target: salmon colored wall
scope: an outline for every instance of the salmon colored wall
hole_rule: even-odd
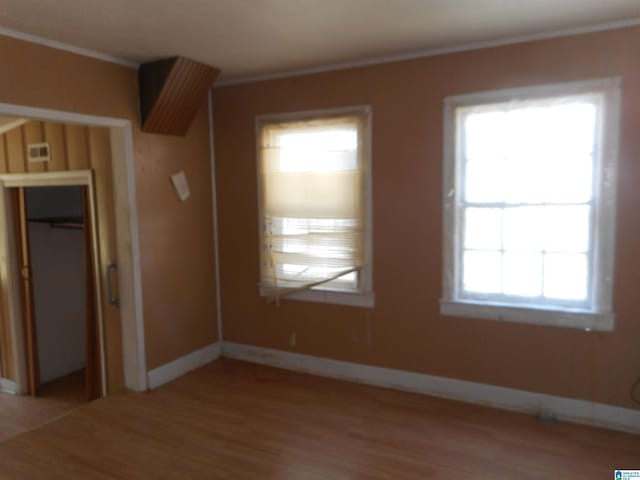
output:
[[[640,27],[501,47],[380,65],[213,89],[220,232],[222,314],[225,340],[286,350],[289,332],[297,331],[297,346],[292,350],[318,356],[419,372],[633,408],[628,390],[640,372],[640,304],[636,295],[640,280],[640,100]],[[621,76],[624,84],[619,166],[620,170],[615,289],[616,328],[610,333],[440,316],[438,303],[441,293],[441,227],[443,100],[446,96],[484,90],[604,77]],[[265,303],[258,295],[259,266],[255,142],[255,116],[261,114],[328,108],[365,104],[372,105],[373,221],[373,270],[376,307],[369,309],[282,300],[280,307]]]
[[[139,129],[137,75],[134,69],[6,37],[0,36],[0,57],[4,65],[0,79],[0,102],[88,114],[129,119],[133,126],[135,163],[144,309],[147,368],[152,369],[209,344],[217,340],[216,310],[208,122],[206,104],[201,108],[185,138],[140,133]],[[192,196],[183,204],[176,199],[168,176],[183,169],[190,183]]]

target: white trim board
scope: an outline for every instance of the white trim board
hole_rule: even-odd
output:
[[[462,52],[543,40],[586,34],[631,27],[640,25],[640,16],[627,19],[609,22],[524,35],[509,36],[491,40],[472,42],[456,45],[450,45],[409,53],[377,57],[323,65],[318,66],[271,73],[233,77],[227,79],[223,77],[215,83],[215,87],[220,87],[293,77],[376,65]]]
[[[18,387],[16,383],[16,382],[13,381],[8,379],[2,378],[0,378],[0,392],[8,394],[17,395],[18,391]]]
[[[640,411],[582,400],[572,399],[485,384],[387,368],[371,366],[230,342],[223,342],[221,354],[225,357],[333,378],[456,400],[530,414],[541,413],[547,415],[552,414],[560,420],[581,424],[602,427],[625,432],[640,433]]]
[[[221,346],[220,342],[216,342],[163,365],[152,370],[147,373],[147,381],[149,389],[155,389],[184,375],[189,372],[206,364],[218,358],[221,354]]]

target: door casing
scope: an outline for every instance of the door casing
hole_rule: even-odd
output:
[[[10,104],[0,103],[0,114],[66,123],[106,127],[110,129],[116,229],[116,246],[118,261],[118,277],[125,387],[134,391],[145,391],[148,387],[145,353],[142,286],[140,260],[132,127],[130,120],[89,115]],[[0,301],[6,299],[2,314],[7,314],[10,331],[10,338],[15,360],[15,393],[25,393],[28,389],[25,364],[23,334],[19,305],[15,298],[17,268],[14,256],[10,253],[15,250],[15,233],[8,216],[7,190],[19,176],[35,183],[22,186],[46,185],[51,180],[44,177],[38,179],[34,176],[52,176],[62,182],[78,182],[78,177],[68,180],[61,180],[70,175],[80,175],[86,183],[86,171],[83,178],[82,171],[0,175],[0,225],[5,225],[0,231]]]

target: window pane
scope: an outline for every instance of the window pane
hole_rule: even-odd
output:
[[[546,251],[557,252],[572,252],[576,253],[587,252],[589,248],[589,238],[590,208],[587,204],[577,206],[549,206],[545,208],[546,221],[545,234],[546,237],[545,246]]]
[[[547,163],[541,160],[542,157],[528,155],[530,152],[522,152],[518,155],[511,155],[508,159],[505,165],[505,171],[503,176],[505,201],[509,203],[541,203],[545,201],[545,185],[548,181],[550,173],[547,167]]]
[[[594,147],[594,143],[596,112],[596,105],[588,103],[569,103],[562,105],[557,105],[550,107],[548,112],[549,140],[550,148],[562,155],[591,154]]]
[[[466,117],[465,127],[465,143],[466,159],[472,161],[477,161],[482,163],[495,161],[503,158],[505,154],[505,146],[504,137],[506,113],[499,111],[486,113],[477,113],[471,114]]]
[[[486,293],[500,293],[501,289],[501,254],[498,252],[489,252],[467,251],[464,254],[463,274],[464,284],[464,290],[473,292]]]
[[[476,208],[467,208],[465,212],[465,235],[464,244],[466,249],[493,250],[497,250],[501,249],[502,243],[501,237],[502,225],[502,209]]]
[[[504,181],[505,169],[505,163],[501,160],[493,160],[489,161],[467,161],[465,175],[465,198],[467,202],[474,202],[483,203],[504,201],[505,179]]]
[[[589,202],[592,197],[593,182],[592,178],[593,160],[590,155],[576,156],[569,157],[553,156],[548,159],[551,166],[547,180],[544,186],[545,190],[545,198],[547,202],[562,203],[578,203]]]
[[[520,158],[524,157],[533,158],[543,158],[548,151],[547,144],[547,139],[549,135],[547,108],[542,107],[530,107],[526,108],[519,108],[511,110],[508,115],[504,140],[507,145],[508,156],[512,158]]]
[[[542,292],[542,254],[538,253],[505,253],[503,259],[503,293],[511,295],[527,296],[531,297],[536,296],[540,296]]]
[[[547,254],[545,256],[544,269],[544,296],[548,298],[571,300],[585,300],[587,297],[587,256],[583,254]]]
[[[356,128],[345,128],[313,132],[309,133],[302,131],[294,133],[283,133],[280,137],[280,171],[285,172],[329,172],[347,170],[355,170],[357,166],[357,156],[358,140]]]
[[[542,251],[544,239],[544,207],[516,207],[504,209],[504,214],[503,241],[504,249],[508,251]]]

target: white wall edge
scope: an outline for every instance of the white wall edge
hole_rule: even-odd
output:
[[[0,378],[0,392],[13,395],[17,395],[18,393],[18,387],[17,383],[11,380],[3,378]]]
[[[497,47],[542,40],[586,34],[631,27],[640,25],[640,17],[634,17],[628,19],[596,24],[530,34],[510,36],[489,40],[433,48],[410,53],[385,56],[324,65],[313,67],[290,70],[261,75],[262,74],[233,77],[226,79],[224,77],[215,83],[215,87],[221,87],[279,79],[356,68],[417,59],[462,52]]]
[[[142,278],[142,268],[140,248],[136,178],[132,125],[128,123],[123,129],[125,145],[126,163],[126,174],[129,209],[129,221],[131,248],[131,257],[133,264],[133,284],[135,319],[135,340],[136,370],[135,374],[127,386],[137,391],[145,391],[148,387],[144,373],[147,369],[146,364],[146,349],[144,327],[144,308]]]
[[[551,412],[560,420],[586,425],[602,427],[625,432],[640,433],[640,411],[582,400],[573,399],[467,381],[387,368],[366,365],[230,342],[223,342],[221,354],[225,357],[333,378],[460,401],[531,414],[542,412]]]
[[[137,69],[139,64],[117,57],[92,50],[79,47],[69,44],[21,32],[3,27],[0,27],[0,35],[25,41],[76,54],[120,65],[131,68]]]
[[[147,377],[148,385],[149,389],[155,389],[177,378],[218,358],[221,354],[221,342],[216,342],[154,369],[148,372]]]

